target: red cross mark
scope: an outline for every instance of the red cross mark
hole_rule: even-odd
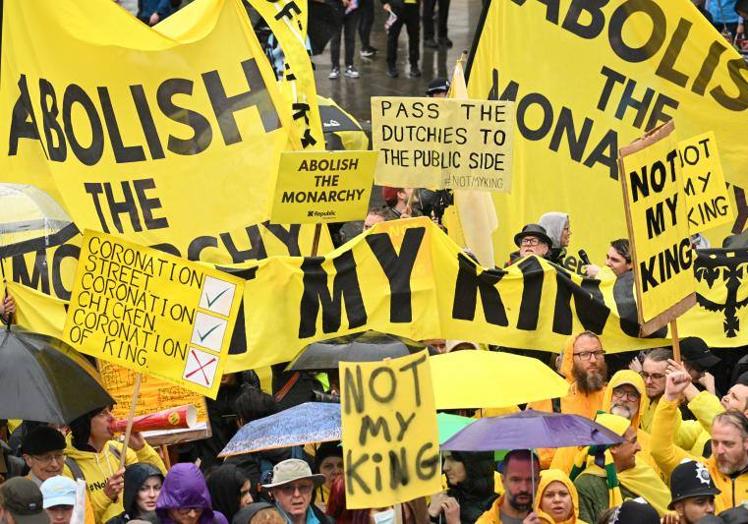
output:
[[[197,354],[195,350],[191,350],[189,354],[192,356],[197,364],[197,368],[194,369],[185,375],[185,378],[188,379],[200,371],[205,381],[205,386],[210,386],[211,381],[206,373],[205,369],[210,365],[218,360],[214,357],[210,357],[210,360],[206,360],[205,362],[201,361]]]

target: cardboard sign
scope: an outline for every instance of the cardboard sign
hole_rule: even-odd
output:
[[[397,187],[426,187],[432,189],[444,188],[501,192],[509,192],[511,187],[514,111],[512,102],[409,97],[371,97],[373,149],[380,151],[375,178],[376,184]]]
[[[621,149],[619,155],[620,170],[638,302],[638,312],[642,333],[647,334],[668,323],[695,303],[695,290],[696,286],[693,270],[696,254],[690,244],[688,217],[677,144],[673,134],[675,124],[671,121],[630,145]]]
[[[720,225],[732,223],[734,219],[734,214],[730,203],[728,191],[723,173],[714,132],[710,132],[678,142],[678,149],[681,162],[689,228],[691,234],[699,233]]]
[[[342,384],[341,398],[342,438],[345,466],[346,504],[349,509],[382,507],[432,494],[440,490],[440,472],[437,422],[428,355],[426,351],[404,357],[380,362],[352,363],[341,362],[339,367]]]
[[[142,373],[155,376],[212,398],[216,397],[232,333],[243,291],[244,281],[228,274],[108,235],[87,230],[84,234],[82,250],[62,338],[79,351]]]
[[[271,223],[318,223],[362,220],[366,215],[370,198],[377,155],[375,151],[308,152],[300,151],[290,151],[282,153],[271,215]]]
[[[192,391],[149,375],[143,375],[135,415],[136,417],[183,405],[193,405],[197,410],[197,423],[194,428],[147,431],[142,434],[151,445],[171,444],[208,438],[212,435],[205,397]],[[104,360],[97,360],[102,384],[116,402],[112,415],[117,419],[126,419],[129,415],[130,402],[135,379],[135,371],[111,363]]]

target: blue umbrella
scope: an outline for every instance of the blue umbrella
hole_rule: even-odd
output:
[[[466,427],[442,444],[442,450],[459,451],[483,451],[562,447],[596,445],[614,445],[623,442],[622,438],[606,428],[582,416],[543,412],[529,410],[501,417],[483,418]]]
[[[225,457],[276,448],[303,445],[308,443],[341,440],[341,425],[340,404],[332,403],[308,402],[293,407],[273,415],[249,422],[240,429],[221,452],[218,456]]]

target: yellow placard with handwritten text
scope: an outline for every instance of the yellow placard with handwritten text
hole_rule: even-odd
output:
[[[441,490],[437,423],[428,353],[423,351],[406,357],[378,362],[341,362],[339,366],[342,386],[341,397],[342,440],[345,465],[346,504],[349,509],[382,507],[432,494]]]
[[[214,269],[126,241],[114,236],[88,231],[84,233],[79,263],[62,338],[79,351],[139,372],[155,376],[212,398],[216,397],[243,291],[243,280]]]

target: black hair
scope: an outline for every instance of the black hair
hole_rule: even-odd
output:
[[[627,239],[619,239],[612,241],[610,245],[625,259],[627,263],[631,263],[631,256],[629,240]]]
[[[235,464],[225,463],[210,472],[206,478],[206,482],[210,495],[213,509],[220,512],[231,522],[234,516],[240,510],[241,488],[249,479]]]

